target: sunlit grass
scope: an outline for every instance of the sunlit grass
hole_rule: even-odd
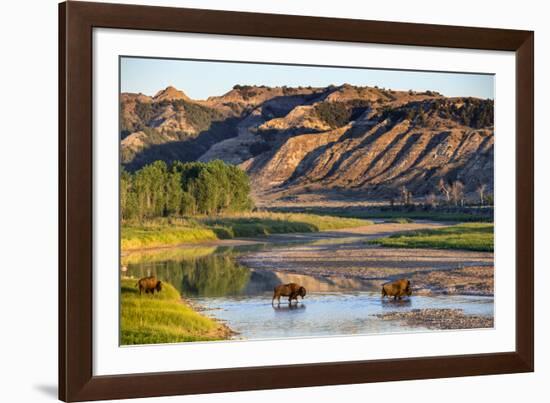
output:
[[[295,213],[283,213],[255,212],[229,216],[224,216],[212,219],[204,219],[203,223],[210,227],[226,228],[229,233],[236,237],[248,237],[284,233],[313,232],[355,227],[372,224],[370,221],[358,219]]]
[[[409,211],[401,209],[393,210],[378,210],[367,208],[337,208],[305,207],[303,209],[305,214],[320,215],[326,215],[334,217],[345,217],[361,219],[385,219],[389,220],[394,219],[428,220],[432,221],[463,222],[493,222],[492,210],[473,209],[472,212],[448,211],[439,209],[425,210],[413,210]],[[278,208],[277,211],[288,213],[295,211],[290,208]]]
[[[494,225],[487,223],[468,223],[443,228],[408,231],[396,234],[386,238],[379,238],[368,242],[370,243],[379,244],[385,247],[406,248],[426,248],[449,249],[461,249],[479,251],[494,251]]]
[[[121,237],[121,249],[128,250],[186,244],[239,237],[252,237],[287,233],[314,232],[370,225],[371,221],[360,219],[308,214],[290,213],[253,212],[213,217],[202,217],[171,219],[157,219],[140,223],[127,223],[122,226]]]
[[[130,252],[121,257],[121,262],[124,267],[130,264],[145,263],[151,263],[167,261],[180,261],[186,259],[190,259],[199,258],[211,255],[216,250],[216,246],[200,246],[192,246],[181,248],[154,249],[146,250],[138,250]]]
[[[400,217],[396,218],[389,218],[384,220],[384,223],[395,223],[400,224],[413,223],[414,221],[413,219],[404,217]]]
[[[211,229],[203,227],[199,227],[162,225],[153,227],[143,226],[139,225],[135,226],[123,226],[121,232],[121,248],[124,250],[159,247],[187,243],[193,243],[219,239],[216,233]]]
[[[123,279],[121,285],[121,345],[140,344],[173,343],[178,342],[220,340],[226,338],[224,330],[219,323],[198,313],[182,302],[179,293],[172,285],[165,283],[161,293],[139,295],[136,285],[137,279]]]

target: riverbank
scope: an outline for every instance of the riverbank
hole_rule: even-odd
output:
[[[459,249],[477,251],[488,251],[492,252],[494,249],[494,225],[491,223],[465,223],[442,228],[417,230],[397,233],[387,237],[370,240],[367,242],[385,247],[402,248],[425,248],[448,249]]]
[[[438,316],[432,311],[408,314],[411,318],[389,317],[387,321],[372,315],[425,309],[450,309],[463,310],[464,318],[454,311],[449,313],[462,328],[489,327],[488,321],[480,325],[471,315],[489,317],[493,315],[494,265],[493,252],[426,248],[394,248],[368,244],[369,240],[390,236],[397,233],[452,228],[450,224],[423,221],[410,223],[383,223],[308,233],[272,234],[266,236],[242,239],[218,240],[182,247],[126,253],[122,260],[122,273],[135,278],[151,275],[176,286],[183,299],[179,302],[200,315],[205,315],[229,326],[234,332],[229,338],[245,339],[387,332],[415,331],[428,328],[425,322],[432,318],[435,324]],[[307,288],[307,298],[290,307],[286,304],[273,307],[270,300],[275,285],[296,282]],[[381,300],[380,288],[383,283],[400,278],[411,279],[413,296],[405,301]],[[289,325],[281,327],[281,321]]]
[[[378,290],[384,282],[402,278],[410,279],[415,293],[421,295],[439,294],[492,296],[494,287],[494,253],[489,251],[474,251],[455,249],[415,248],[403,248],[383,247],[368,243],[374,239],[386,239],[397,232],[408,231],[438,230],[452,227],[445,227],[440,224],[423,222],[410,224],[378,224],[368,227],[323,233],[301,236],[303,244],[296,246],[291,244],[269,249],[242,254],[238,259],[241,264],[254,270],[320,277],[335,282],[344,279],[350,281],[360,281],[373,291]]]
[[[225,340],[230,338],[235,333],[224,324],[214,319],[201,315],[194,308],[183,302],[179,293],[171,284],[164,282],[162,291],[153,295],[147,294],[140,295],[136,286],[137,279],[121,279],[121,337],[120,344],[125,345],[172,343],[180,342]]]
[[[371,225],[371,221],[359,219],[315,215],[311,214],[253,212],[234,215],[227,215],[216,217],[176,218],[158,219],[142,222],[126,223],[121,226],[121,250],[126,251],[173,246],[184,244],[196,244],[238,238],[247,238],[265,236],[275,234],[298,233],[310,233]]]
[[[378,203],[359,201],[351,202],[347,199],[346,202],[340,203],[335,202],[329,203],[326,202],[309,204],[305,203],[299,204],[294,203],[286,205],[270,206],[269,210],[275,212],[294,212],[299,211],[310,214],[366,219],[401,219],[424,220],[432,220],[446,222],[494,222],[493,206],[475,207],[460,207],[444,206],[432,208],[423,205],[397,206],[392,207],[384,203]]]
[[[406,312],[397,311],[374,315],[374,316],[385,321],[396,321],[401,322],[404,326],[415,327],[423,327],[432,330],[455,330],[489,328],[494,327],[494,316],[470,315],[466,314],[460,309],[414,309]]]
[[[415,295],[432,295],[436,294],[453,295],[490,296],[494,296],[494,266],[475,266],[473,267],[467,267],[450,270],[442,270],[416,273],[410,277]]]

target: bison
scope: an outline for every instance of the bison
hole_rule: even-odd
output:
[[[140,296],[144,290],[145,292],[146,293],[150,293],[154,295],[155,291],[160,292],[162,289],[162,282],[158,280],[157,279],[157,278],[153,276],[148,276],[150,277],[145,277],[140,279],[135,285],[139,287]]]
[[[272,305],[276,298],[279,304],[281,296],[289,296],[289,305],[294,298],[298,302],[298,295],[304,298],[306,294],[306,289],[302,286],[297,285],[299,284],[294,283],[284,284],[279,285],[274,288],[274,292],[272,300]]]
[[[410,296],[412,293],[410,286],[410,281],[405,279],[401,279],[393,282],[389,282],[382,285],[382,299],[386,296],[390,297],[394,296],[394,300],[401,299],[405,295]]]

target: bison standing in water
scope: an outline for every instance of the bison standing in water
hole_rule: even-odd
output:
[[[146,293],[150,293],[154,295],[155,291],[160,292],[162,289],[162,282],[158,280],[155,276],[151,276],[149,277],[142,278],[137,282],[136,286],[138,286],[140,294],[140,296],[144,290],[145,292]]]
[[[299,284],[294,283],[284,284],[279,285],[274,288],[274,292],[272,300],[272,305],[276,298],[279,304],[281,296],[289,296],[289,305],[294,298],[298,302],[298,295],[304,298],[306,294],[306,289],[302,286],[297,285]]]
[[[390,297],[394,296],[394,300],[399,299],[406,295],[410,296],[412,293],[410,286],[410,281],[405,279],[401,279],[396,281],[386,283],[382,285],[382,299],[386,296]]]

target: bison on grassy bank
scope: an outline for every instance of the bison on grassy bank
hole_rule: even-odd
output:
[[[150,277],[141,278],[136,284],[136,285],[139,289],[140,294],[141,296],[142,292],[154,294],[156,290],[159,293],[162,289],[162,282],[158,280],[157,279],[157,278],[153,276],[148,276]]]
[[[386,296],[390,297],[394,296],[394,300],[400,299],[404,296],[410,296],[412,293],[410,285],[410,281],[405,279],[401,279],[393,282],[389,282],[382,285],[382,298],[386,297]]]
[[[298,296],[304,298],[306,294],[306,289],[302,286],[295,283],[291,283],[287,284],[283,284],[279,285],[274,288],[274,292],[272,300],[272,305],[276,298],[279,304],[281,296],[289,296],[289,305],[294,298],[298,303]]]

